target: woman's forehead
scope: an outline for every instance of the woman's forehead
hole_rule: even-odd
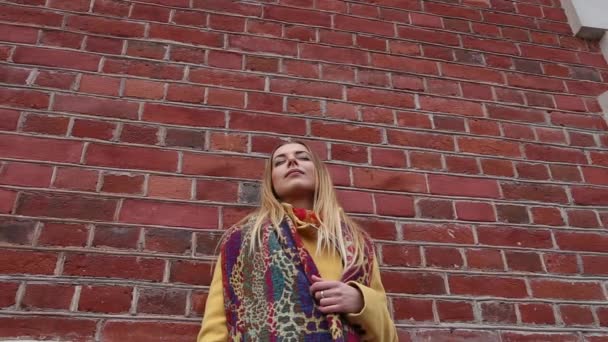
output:
[[[289,143],[284,145],[283,145],[276,149],[273,155],[273,157],[280,156],[278,155],[285,154],[294,153],[302,151],[304,152],[308,152],[307,148],[301,144],[297,143]]]

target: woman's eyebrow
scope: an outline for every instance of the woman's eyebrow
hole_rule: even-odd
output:
[[[282,153],[283,154],[276,155],[273,159],[283,158],[286,157],[286,154]],[[301,151],[297,151],[293,154],[300,154],[304,153],[308,154],[308,151],[302,150]]]

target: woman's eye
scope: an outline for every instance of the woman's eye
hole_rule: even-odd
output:
[[[285,161],[281,160],[280,161],[276,161],[274,164],[275,167],[280,165]]]

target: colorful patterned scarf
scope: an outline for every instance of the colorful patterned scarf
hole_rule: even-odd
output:
[[[230,231],[222,249],[224,295],[228,329],[231,341],[333,341],[348,342],[360,341],[359,337],[352,329],[343,315],[335,314],[326,315],[318,310],[316,301],[309,289],[312,283],[312,275],[320,276],[311,256],[304,247],[291,218],[287,216],[276,230],[269,222],[263,227],[262,248],[253,254],[249,254],[250,242],[248,234],[252,224],[246,224]],[[366,267],[343,271],[343,282],[353,281],[369,286],[373,252],[372,242],[366,242]],[[348,246],[347,250],[352,253],[352,236],[348,235],[345,239]],[[352,260],[352,255],[347,255],[347,260]],[[295,215],[302,217],[298,212],[294,210]]]

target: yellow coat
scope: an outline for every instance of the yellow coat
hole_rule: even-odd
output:
[[[353,326],[359,325],[365,333],[363,337],[363,341],[392,342],[398,341],[395,327],[388,310],[386,295],[381,281],[378,263],[375,257],[372,269],[370,288],[355,282],[349,282],[349,284],[357,287],[363,295],[364,307],[359,313],[345,315]],[[228,334],[224,304],[221,261],[218,259],[211,282],[201,328],[196,342],[224,342],[228,340]],[[343,269],[342,262],[338,253],[332,253],[328,251],[316,253],[316,239],[315,228],[297,219],[293,213],[291,206],[285,205],[288,213],[298,227],[298,231],[305,247],[311,255],[322,278],[326,280],[340,280]]]

